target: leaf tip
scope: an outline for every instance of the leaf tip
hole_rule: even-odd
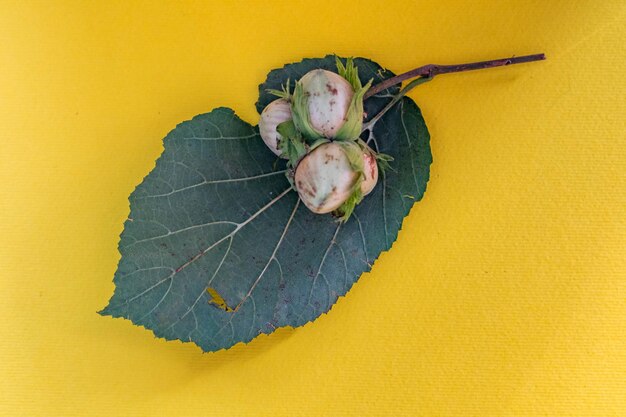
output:
[[[96,311],[97,314],[104,317],[109,316],[113,317],[113,314],[110,310],[110,304],[98,311]]]

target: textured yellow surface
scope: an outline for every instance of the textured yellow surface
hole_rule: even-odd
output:
[[[0,416],[626,416],[626,4],[622,1],[487,1],[373,2],[356,10],[353,2],[335,0],[300,2],[128,2],[0,1]],[[127,196],[152,167],[162,148],[161,138],[180,121],[222,105],[233,107],[245,120],[256,122],[257,87],[269,70],[289,62],[330,52],[370,57],[398,73],[426,63],[452,63],[539,52],[548,54],[545,62],[493,70],[443,76],[411,93],[421,107],[431,132],[434,162],[425,199],[413,208],[392,251],[384,254],[329,314],[300,329],[286,329],[216,354],[202,354],[194,345],[153,339],[152,334],[125,321],[97,316],[113,291],[112,277],[119,257],[116,246],[128,208]]]

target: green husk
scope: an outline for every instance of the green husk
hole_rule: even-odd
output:
[[[363,195],[361,191],[361,184],[365,178],[364,169],[363,156],[361,148],[356,142],[335,142],[342,146],[344,150],[353,171],[358,173],[358,177],[353,186],[349,197],[338,209],[334,211],[334,215],[338,218],[340,222],[345,222],[349,219],[355,208],[363,199]]]
[[[361,89],[362,87],[360,80],[358,76],[358,68],[354,65],[352,57],[346,59],[346,65],[344,66],[340,59],[336,55],[335,61],[338,72],[338,74],[347,80],[352,86],[354,91]]]
[[[337,132],[335,139],[343,141],[353,141],[357,139],[361,133],[362,129],[364,108],[363,103],[363,97],[371,85],[372,81],[371,79],[365,86],[358,90],[356,90],[352,98],[348,112],[346,116],[346,121],[343,125]]]
[[[277,132],[280,134],[281,138],[278,143],[278,148],[281,152],[281,156],[286,156],[288,160],[288,165],[291,167],[295,167],[300,159],[307,154],[307,147],[300,133],[295,126],[293,120],[289,120],[282,123],[277,126]]]
[[[292,98],[292,96],[290,92],[290,79],[287,79],[286,85],[281,86],[281,90],[271,89],[267,89],[266,91],[271,94],[280,98],[282,98],[290,102],[291,102]]]
[[[301,82],[297,81],[295,87],[292,97],[292,115],[294,124],[296,128],[302,135],[304,139],[312,143],[318,139],[321,139],[325,137],[313,128],[310,121],[310,116],[308,108],[308,97],[305,93]]]
[[[356,140],[361,135],[363,120],[363,96],[372,85],[372,79],[363,87],[358,75],[358,69],[354,64],[352,58],[347,58],[345,67],[342,63],[340,59],[336,56],[336,63],[339,75],[346,79],[350,83],[354,90],[354,94],[351,101],[346,117],[346,121],[343,125],[336,133],[335,140],[348,141]]]

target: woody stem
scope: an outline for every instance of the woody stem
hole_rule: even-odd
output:
[[[450,73],[467,71],[490,68],[537,61],[546,59],[545,54],[537,54],[484,61],[454,65],[445,65],[431,64],[420,67],[388,79],[370,88],[364,96],[364,100],[390,87],[416,77],[425,77],[431,79],[436,75]]]

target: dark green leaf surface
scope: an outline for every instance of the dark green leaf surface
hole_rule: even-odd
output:
[[[119,243],[121,258],[114,278],[115,293],[101,314],[126,318],[153,331],[157,337],[194,342],[205,351],[213,351],[251,340],[261,333],[269,333],[282,326],[301,326],[328,311],[338,298],[346,293],[363,272],[367,271],[381,252],[389,249],[413,203],[422,197],[428,180],[431,157],[428,132],[420,112],[412,100],[405,98],[377,122],[373,135],[365,138],[375,148],[396,158],[375,189],[357,208],[347,224],[339,224],[329,215],[316,215],[309,212],[290,188],[282,170],[284,165],[265,146],[256,128],[241,120],[230,109],[219,108],[180,124],[164,138],[164,150],[155,167],[130,196],[131,210]],[[319,59],[310,59],[270,72],[267,82],[260,87],[261,93],[257,107],[259,111],[274,98],[264,91],[268,88],[278,89],[289,78],[295,80],[314,67],[335,70],[334,55]],[[393,75],[369,60],[355,59],[363,83],[374,77],[374,83]],[[389,100],[394,89],[368,99],[364,109],[371,118]],[[240,306],[236,311],[226,311],[213,303],[209,288],[231,307]]]

